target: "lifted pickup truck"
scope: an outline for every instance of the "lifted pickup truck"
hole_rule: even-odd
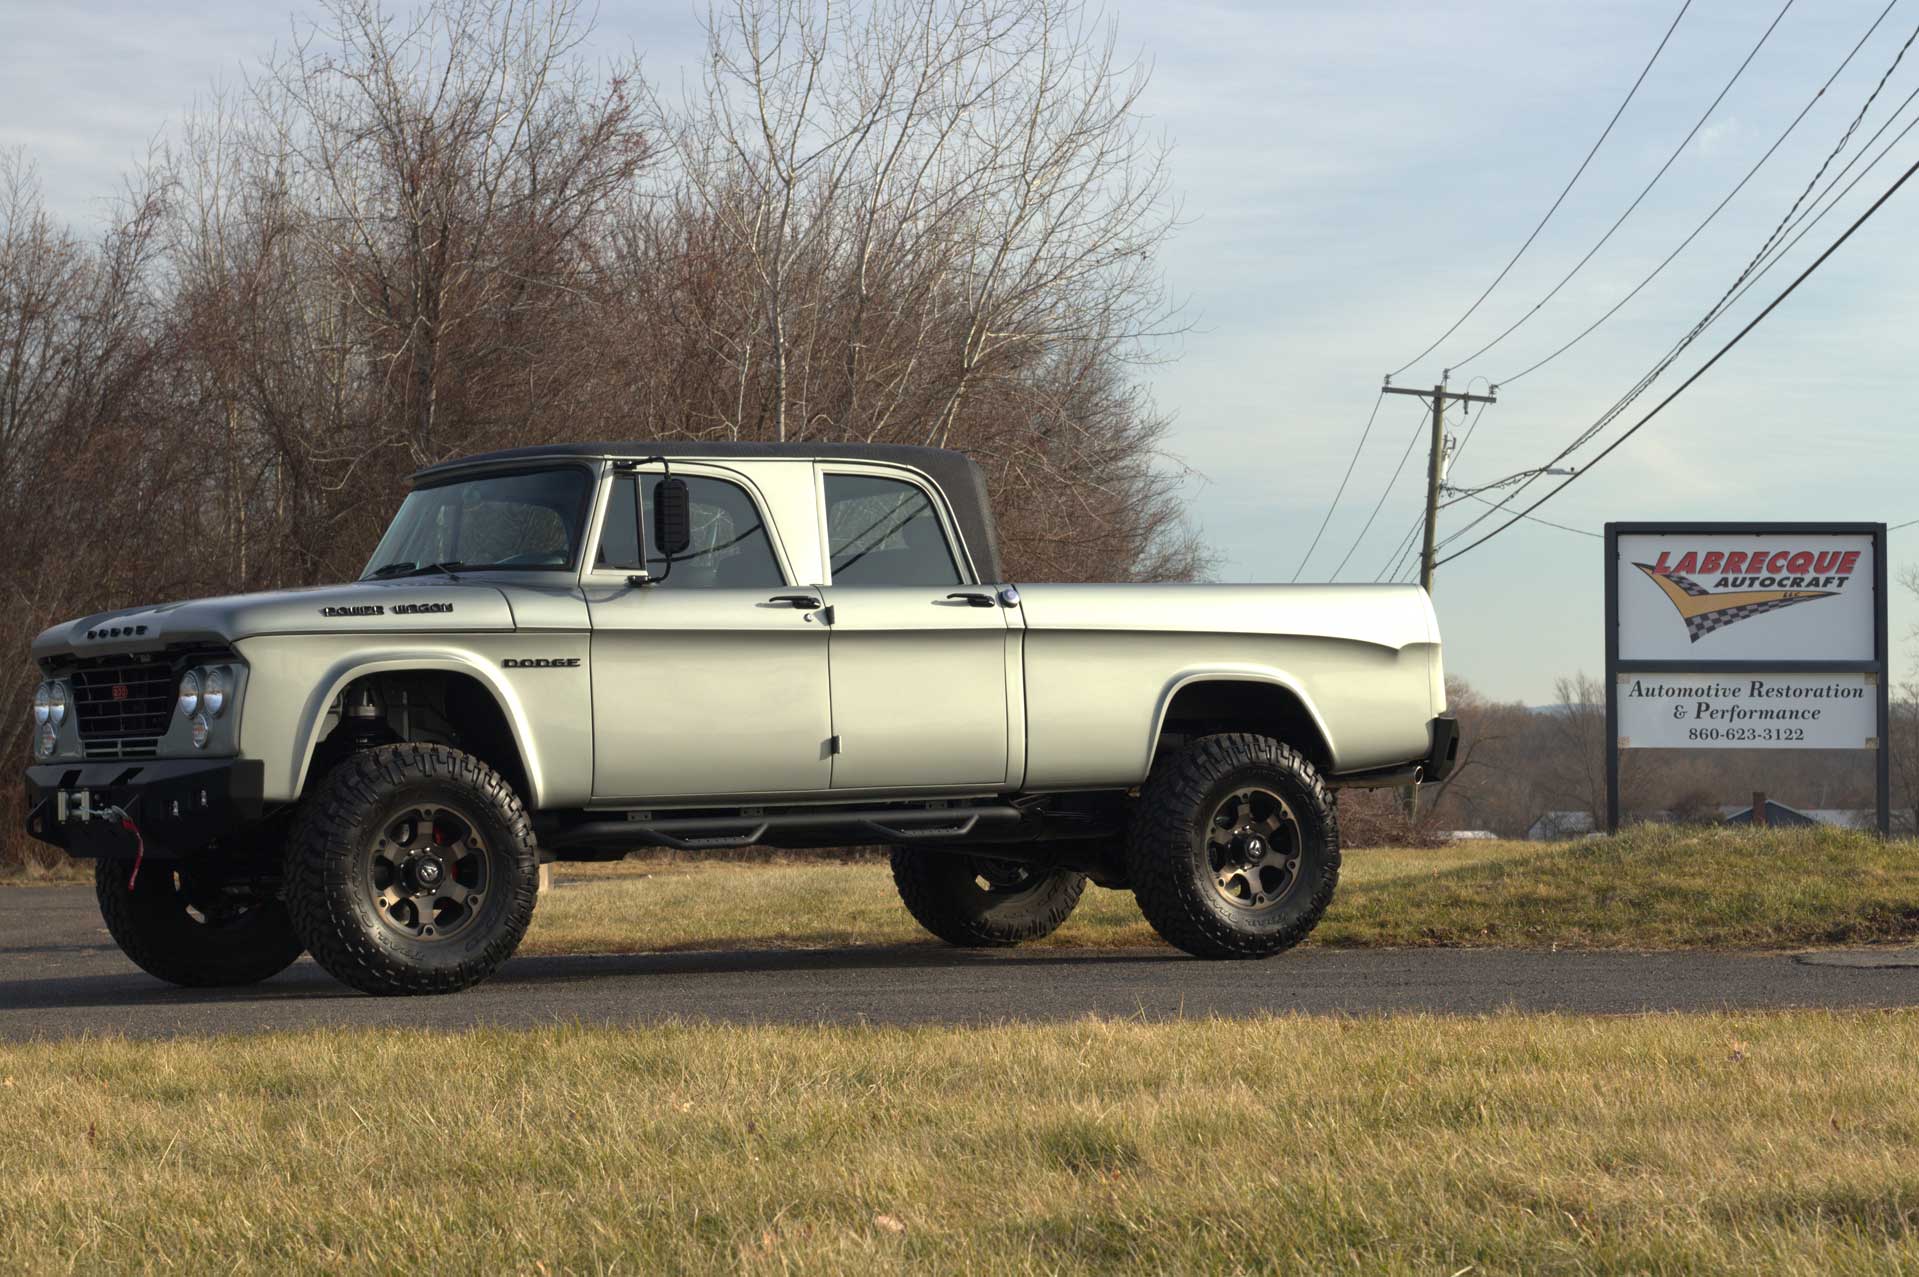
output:
[[[1329,905],[1341,860],[1334,786],[1403,784],[1446,774],[1457,742],[1445,709],[1438,629],[1427,595],[1413,586],[1037,585],[1006,580],[980,470],[952,451],[891,446],[589,444],[512,449],[423,470],[357,583],[117,610],[40,634],[28,830],[96,864],[96,890],[108,929],[131,959],[158,978],[189,986],[257,982],[308,953],[341,981],[375,994],[444,993],[477,983],[513,953],[531,922],[541,859],[614,859],[634,849],[886,845],[904,904],[931,933],[958,946],[1004,945],[1049,934],[1071,913],[1087,882],[1133,891],[1148,921],[1174,946],[1207,958],[1266,957],[1300,942]]]

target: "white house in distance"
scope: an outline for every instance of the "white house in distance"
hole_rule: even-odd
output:
[[[1875,827],[1874,812],[1861,809],[1797,809],[1768,798],[1765,803],[1768,826],[1785,828],[1818,826],[1870,830]],[[1526,839],[1534,841],[1558,841],[1581,837],[1593,833],[1596,827],[1591,813],[1581,810],[1562,810],[1543,813],[1526,832]],[[1723,805],[1718,808],[1721,823],[1729,825],[1749,825],[1753,823],[1753,806]],[[1644,823],[1668,823],[1671,815],[1665,811],[1637,814],[1633,820]],[[1895,813],[1896,825],[1902,813]]]
[[[1544,812],[1527,830],[1526,839],[1534,841],[1560,841],[1583,836],[1594,832],[1595,824],[1591,813],[1583,810],[1564,810]]]

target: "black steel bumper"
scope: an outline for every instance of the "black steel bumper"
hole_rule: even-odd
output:
[[[234,828],[258,821],[263,815],[264,762],[254,759],[178,759],[129,762],[54,763],[32,766],[26,772],[28,808],[26,830],[32,836],[82,858],[131,858],[136,848],[134,836],[123,829],[118,818],[101,814],[109,807],[122,808],[139,828],[147,856],[168,857],[196,850]]]
[[[1459,745],[1459,732],[1457,719],[1450,714],[1437,717],[1431,721],[1432,744],[1429,753],[1421,765],[1421,783],[1432,783],[1444,780],[1450,775],[1456,764]]]

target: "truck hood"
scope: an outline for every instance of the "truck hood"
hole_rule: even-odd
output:
[[[406,578],[218,597],[99,613],[46,629],[32,642],[35,660],[106,655],[130,651],[149,651],[184,642],[231,642],[259,635],[350,632],[376,634],[438,632],[513,631],[514,615],[503,592],[490,584],[465,580]]]

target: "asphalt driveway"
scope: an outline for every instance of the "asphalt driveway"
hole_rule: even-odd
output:
[[[1211,963],[1162,950],[966,952],[931,946],[518,958],[477,989],[447,997],[395,1000],[359,996],[305,960],[269,982],[241,990],[181,990],[146,976],[123,957],[104,932],[88,887],[0,888],[0,1040],[96,1033],[159,1036],[355,1025],[402,1025],[444,1029],[565,1022],[639,1024],[677,1018],[747,1023],[977,1023],[1076,1019],[1090,1014],[1158,1019],[1296,1012],[1333,1014],[1476,1013],[1507,1009],[1588,1013],[1810,1007],[1899,1007],[1919,1005],[1919,952],[1894,948],[1817,954],[1550,952],[1522,950],[1303,950],[1263,963]]]

